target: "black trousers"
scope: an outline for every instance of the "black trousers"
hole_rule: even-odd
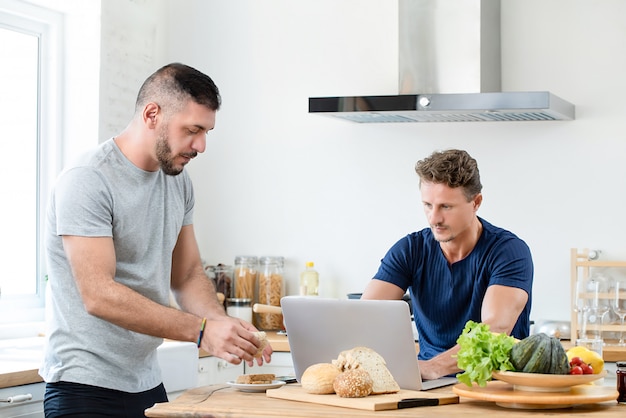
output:
[[[168,400],[163,384],[145,392],[132,393],[69,382],[46,383],[46,389],[44,399],[44,410],[46,418],[70,417],[77,418],[102,418],[107,417],[132,418],[145,417],[144,411],[158,402],[167,402]]]

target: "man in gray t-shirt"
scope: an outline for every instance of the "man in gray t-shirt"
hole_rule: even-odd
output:
[[[204,273],[192,225],[194,198],[192,183],[184,167],[194,157],[205,150],[207,133],[213,129],[220,100],[218,89],[209,77],[190,67],[180,64],[170,64],[157,71],[145,81],[139,92],[134,117],[122,134],[105,142],[62,173],[51,196],[47,217],[46,238],[50,299],[45,358],[39,373],[47,383],[44,407],[49,417],[76,414],[95,417],[100,413],[113,413],[110,401],[131,409],[113,416],[142,416],[145,408],[166,400],[155,351],[164,338],[195,342],[204,350],[235,364],[246,361],[251,365],[260,342],[252,333],[257,330],[249,323],[227,316],[217,299],[214,286]],[[170,288],[176,298],[181,310],[169,306]],[[268,346],[257,363],[270,360],[271,350]]]

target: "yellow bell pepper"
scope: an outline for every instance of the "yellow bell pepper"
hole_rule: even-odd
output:
[[[602,357],[597,353],[586,348],[587,347],[577,346],[570,349],[566,351],[569,363],[575,357],[580,357],[582,361],[592,367],[594,374],[598,374],[602,372],[604,368],[604,361]]]

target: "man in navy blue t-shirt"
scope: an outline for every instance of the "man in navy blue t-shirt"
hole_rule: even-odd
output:
[[[433,379],[459,372],[454,355],[459,351],[456,341],[468,320],[489,324],[492,332],[504,332],[522,340],[529,335],[533,265],[529,247],[514,234],[491,224],[476,215],[482,201],[482,186],[476,161],[467,152],[460,150],[447,150],[433,154],[417,163],[415,169],[420,178],[420,190],[425,214],[430,227],[406,236],[393,245],[382,260],[378,271],[363,293],[362,299],[400,299],[409,289],[419,340],[420,351],[418,356],[422,379]]]

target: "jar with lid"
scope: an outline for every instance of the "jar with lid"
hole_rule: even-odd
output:
[[[227,308],[226,299],[233,297],[233,268],[231,265],[219,264],[217,266],[213,266],[212,272],[214,276],[216,291],[222,293],[224,296],[224,307]]]
[[[273,306],[280,306],[280,301],[284,294],[284,281],[283,277],[284,261],[284,257],[261,257],[260,262],[258,284],[258,303]],[[283,326],[283,318],[282,314],[268,313],[257,313],[255,318],[257,328],[264,330],[280,330]]]
[[[231,297],[241,299],[247,299],[254,300],[255,296],[255,290],[257,277],[258,259],[256,256],[238,256],[235,258],[234,277],[234,292]]]
[[[616,373],[617,386],[617,390],[619,394],[617,400],[618,403],[622,404],[626,404],[626,361],[617,361],[616,364],[617,368]]]
[[[228,298],[227,301],[227,313],[229,316],[238,318],[248,322],[252,324],[252,314],[251,299],[245,298]]]

